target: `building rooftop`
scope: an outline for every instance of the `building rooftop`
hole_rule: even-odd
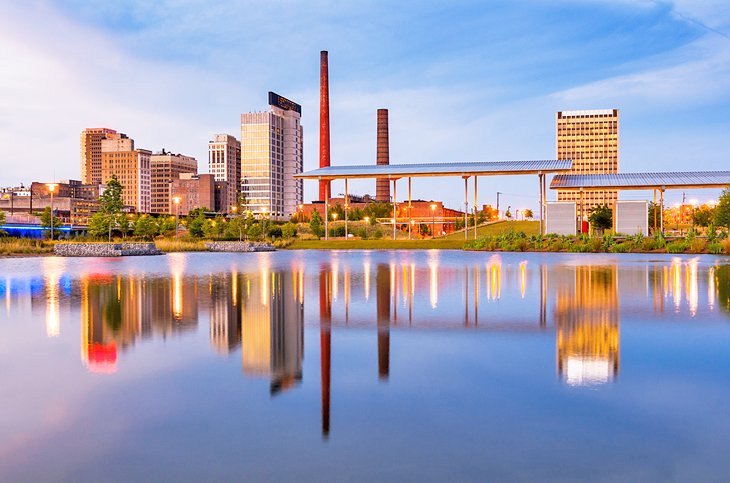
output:
[[[632,173],[596,174],[574,175],[560,174],[555,176],[550,184],[551,189],[569,190],[616,189],[636,190],[661,188],[674,189],[697,188],[720,188],[730,186],[730,171],[698,171],[694,172],[654,172]]]
[[[572,168],[572,160],[529,160],[525,161],[458,162],[450,163],[438,163],[371,165],[332,166],[313,170],[295,175],[295,178],[308,179],[379,178],[396,179],[406,177],[455,176],[479,176],[541,174],[566,172]]]

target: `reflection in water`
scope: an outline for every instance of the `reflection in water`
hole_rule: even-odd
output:
[[[23,277],[4,274],[0,287],[4,310],[9,315],[24,303],[39,315],[44,314],[46,334],[52,338],[60,334],[65,314],[79,307],[81,359],[90,372],[111,374],[118,371],[128,349],[141,340],[177,336],[198,331],[199,320],[208,320],[210,349],[226,357],[241,349],[240,363],[244,377],[267,377],[272,395],[296,386],[303,378],[305,299],[311,325],[319,328],[321,385],[322,434],[326,438],[330,433],[331,359],[332,330],[372,329],[376,336],[378,380],[388,381],[391,374],[391,337],[398,329],[506,331],[517,333],[555,333],[555,354],[558,378],[571,386],[596,385],[618,380],[620,364],[620,326],[622,313],[639,314],[639,320],[669,322],[680,316],[701,319],[715,312],[730,314],[730,265],[710,265],[697,258],[675,258],[631,265],[593,258],[594,264],[550,263],[537,256],[522,258],[496,254],[464,262],[444,263],[439,251],[418,255],[404,254],[383,256],[370,254],[339,260],[337,256],[319,263],[314,272],[304,260],[294,260],[287,268],[273,263],[276,259],[259,257],[256,264],[209,271],[193,271],[184,254],[167,257],[167,273],[150,274],[92,271],[70,276],[63,259],[49,258],[42,262],[43,274]]]
[[[570,385],[588,385],[605,383],[616,378],[619,370],[619,306],[616,267],[602,267],[582,266],[580,267],[559,267],[551,273],[550,286],[555,285],[555,322],[557,329],[557,362],[558,374]]]

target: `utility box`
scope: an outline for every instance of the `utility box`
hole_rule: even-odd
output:
[[[614,215],[614,219],[615,233],[630,235],[641,233],[645,236],[649,235],[648,216],[648,201],[617,201],[615,206]]]
[[[577,233],[576,202],[548,202],[546,205],[546,234],[571,235],[575,236]]]

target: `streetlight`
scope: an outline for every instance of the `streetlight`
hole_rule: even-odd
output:
[[[173,197],[173,202],[174,202],[176,206],[175,227],[175,238],[178,239],[179,214],[179,208],[181,200],[181,197],[177,196]]]
[[[299,204],[298,206],[299,212],[298,222],[301,223],[302,223],[303,219],[303,204]]]
[[[55,189],[59,186],[55,183],[47,183],[46,185],[51,195],[50,216],[51,241],[54,237],[54,220],[53,211],[54,213],[53,206],[53,197]]]
[[[336,213],[332,213],[332,217],[334,222],[336,222],[338,217],[338,214]],[[333,224],[333,235],[336,235],[336,224],[337,223]]]
[[[239,219],[239,224],[238,222],[239,228],[239,241],[242,241],[242,225]],[[234,205],[230,208],[234,215],[235,216],[237,215],[238,207]]]
[[[432,211],[432,239],[434,238],[435,232],[435,212],[437,205],[434,203],[429,205]]]
[[[263,212],[262,229],[264,240],[266,236],[266,217],[268,212],[268,208],[267,207],[263,207],[262,213]]]

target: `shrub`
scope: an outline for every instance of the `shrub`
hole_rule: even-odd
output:
[[[614,253],[629,253],[632,247],[632,243],[627,241],[623,241],[625,242],[618,243],[614,243],[611,247],[611,251]]]
[[[273,225],[273,226],[268,227],[266,231],[267,232],[267,236],[272,239],[281,238],[282,236],[282,229],[281,227],[277,225]]]
[[[374,234],[374,238],[377,239],[382,239],[383,237],[383,232],[381,229],[377,229]]]
[[[592,238],[588,243],[588,251],[592,252],[593,253],[598,253],[603,251],[603,240],[600,238]]]
[[[728,254],[730,254],[730,238],[725,238],[719,243],[721,244],[723,253]]]
[[[677,240],[671,242],[666,245],[667,253],[683,253],[689,248],[689,244],[685,241],[681,240]]]
[[[689,246],[691,254],[692,253],[703,253],[706,247],[707,243],[704,239],[696,238],[695,238],[690,242]]]
[[[288,222],[281,227],[281,234],[283,238],[288,239],[293,238],[297,233],[297,227],[294,223]]]
[[[516,241],[514,246],[517,251],[523,252],[528,250],[530,246],[529,241],[523,238],[517,241]]]
[[[714,254],[720,254],[723,252],[723,248],[721,244],[717,242],[712,243],[708,244],[707,249],[709,253]]]
[[[652,251],[656,249],[657,249],[657,241],[653,238],[647,238],[649,237],[642,239],[641,246],[641,250],[644,251]]]

